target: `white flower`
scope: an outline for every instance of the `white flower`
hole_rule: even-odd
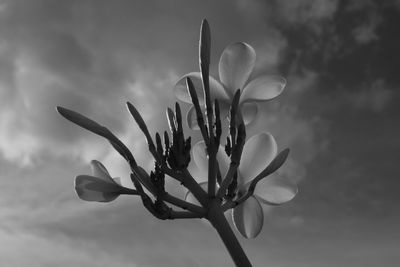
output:
[[[102,163],[96,160],[91,160],[91,167],[93,176],[87,175],[80,175],[75,178],[75,190],[78,196],[82,199],[87,201],[108,202],[112,201],[117,198],[121,194],[136,194],[136,190],[131,189],[121,186],[119,178],[112,178],[107,170]]]
[[[235,226],[242,235],[247,238],[253,238],[257,236],[261,230],[263,225],[263,210],[260,204],[279,205],[288,202],[297,194],[297,186],[287,179],[274,173],[274,174],[260,180],[257,185],[253,196],[251,196],[245,201],[233,209],[232,215]],[[246,193],[248,187],[253,179],[274,159],[277,154],[277,145],[272,135],[268,133],[262,133],[249,138],[244,146],[241,161],[238,170],[238,196],[242,195]],[[208,168],[208,160],[206,155],[204,142],[199,142],[193,148],[193,158],[199,168],[206,175]],[[220,147],[217,157],[222,177],[226,174],[230,160]],[[193,196],[189,193],[186,198],[189,201],[193,201]],[[207,182],[201,183],[203,189],[207,190]]]
[[[241,90],[240,106],[244,121],[247,124],[254,120],[258,110],[256,102],[265,101],[275,98],[282,92],[286,84],[286,80],[282,77],[278,76],[268,75],[259,76],[246,84],[255,65],[256,55],[255,51],[250,45],[243,42],[239,42],[231,44],[225,48],[220,58],[219,65],[219,74],[220,82],[210,76],[210,93],[212,100],[218,99],[222,116],[227,115],[231,103],[234,95],[237,89]],[[204,103],[204,95],[203,97],[201,74],[198,72],[192,72],[181,77],[175,86],[174,91],[177,98],[182,101],[187,103],[191,103],[191,98],[186,86],[186,78],[190,77],[196,89],[200,104]],[[191,107],[187,115],[188,126],[193,129],[198,129],[195,108]]]

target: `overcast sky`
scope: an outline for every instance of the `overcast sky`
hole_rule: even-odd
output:
[[[198,37],[201,20],[207,17],[212,31],[212,73],[216,76],[219,57],[225,46],[235,41],[244,41],[255,47],[257,58],[254,76],[275,73],[289,80],[284,93],[275,100],[259,106],[261,116],[248,128],[249,136],[262,130],[274,134],[280,149],[291,147],[291,156],[282,169],[299,187],[299,194],[289,204],[275,208],[266,208],[264,229],[255,240],[239,239],[254,266],[287,267],[351,266],[355,267],[396,266],[400,264],[399,162],[400,156],[399,93],[400,71],[400,1],[347,1],[321,0],[265,1],[259,0],[239,1],[81,1],[1,0],[0,5],[0,265],[13,267],[60,266],[142,266],[146,267],[173,266],[233,266],[230,257],[214,230],[200,220],[158,221],[144,209],[138,198],[123,196],[108,204],[84,202],[78,199],[73,190],[74,177],[79,174],[89,174],[89,161],[96,158],[105,164],[113,176],[121,176],[123,185],[131,187],[127,165],[104,140],[68,122],[56,113],[55,106],[59,105],[79,111],[113,130],[132,150],[139,163],[148,170],[152,165],[143,137],[125,109],[125,102],[130,101],[141,111],[152,132],[166,130],[165,109],[175,103],[172,87],[180,76],[198,68]],[[198,141],[198,133],[187,130]],[[182,197],[185,191],[175,190]]]

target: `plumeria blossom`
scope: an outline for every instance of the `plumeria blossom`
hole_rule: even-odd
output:
[[[297,189],[296,185],[286,178],[275,173],[260,180],[257,185],[253,196],[251,196],[245,201],[233,209],[232,214],[234,224],[237,230],[246,238],[253,238],[257,236],[261,230],[263,225],[263,210],[261,204],[274,205],[279,205],[290,201],[297,193]],[[272,135],[268,133],[261,133],[250,138],[246,142],[243,148],[242,157],[238,170],[237,183],[238,181],[237,194],[239,196],[244,195],[252,180],[274,159],[277,154],[277,145]],[[195,162],[200,169],[206,173],[208,169],[208,161],[206,153],[206,147],[204,142],[199,142],[193,148],[193,157]],[[222,178],[226,174],[230,160],[221,147],[217,156]],[[186,200],[191,201],[195,200],[191,194],[187,194]],[[207,189],[207,182],[201,183],[203,189]]]
[[[238,42],[229,45],[225,48],[220,58],[219,65],[219,74],[220,82],[210,76],[210,93],[212,100],[218,99],[222,116],[226,116],[235,93],[237,89],[241,89],[242,92],[239,104],[244,121],[247,124],[254,120],[258,110],[256,102],[269,101],[281,94],[286,84],[286,80],[282,77],[273,75],[263,75],[256,78],[247,83],[255,65],[256,57],[256,52],[249,44],[242,42]],[[197,72],[191,72],[181,77],[175,86],[174,91],[177,98],[182,101],[191,104],[191,99],[186,84],[186,78],[189,77],[192,81],[196,89],[200,104],[204,103],[204,97],[202,89],[201,73]],[[192,105],[187,114],[187,118],[188,126],[192,129],[198,129],[196,118],[196,112]]]
[[[121,194],[137,194],[137,190],[130,189],[122,186],[120,182],[120,178],[112,178],[107,170],[102,163],[96,160],[92,160],[91,163],[92,175],[80,175],[75,178],[75,190],[77,194],[82,200],[91,201],[104,202],[108,202],[112,201],[117,198]]]

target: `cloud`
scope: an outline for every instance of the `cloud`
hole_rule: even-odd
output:
[[[323,30],[329,22],[333,20],[334,16],[338,9],[338,0],[314,0],[310,1],[304,0],[300,1],[273,1],[271,5],[274,9],[274,13],[271,14],[275,21],[278,21],[277,26],[283,23],[284,25],[298,29],[303,27],[314,34],[319,35],[323,33]]]
[[[269,73],[275,71],[273,72],[277,72],[277,67],[282,63],[283,57],[285,50],[288,46],[288,41],[279,31],[270,29],[266,34],[261,37],[262,41],[257,42],[254,46],[257,54],[257,58],[256,62],[255,71],[261,70],[265,70]]]
[[[355,108],[362,110],[371,110],[375,112],[379,112],[385,109],[392,99],[394,93],[383,79],[379,79],[370,84],[371,85],[366,85],[363,89],[356,92],[350,92],[345,96],[350,104]]]
[[[172,83],[171,79],[176,79],[176,75],[172,75],[173,69],[161,69],[168,64],[157,63],[150,69],[151,62],[169,62],[169,55],[157,53],[159,58],[153,58],[155,50],[149,49],[143,53],[143,45],[147,40],[129,48],[130,43],[141,39],[128,33],[131,29],[122,28],[97,40],[93,23],[85,12],[89,12],[93,8],[100,12],[102,6],[88,6],[74,2],[67,5],[54,6],[46,1],[29,4],[15,1],[6,3],[0,20],[5,27],[1,27],[0,50],[1,57],[0,110],[0,151],[9,161],[16,161],[23,165],[32,164],[40,153],[51,153],[58,156],[67,155],[81,155],[87,160],[84,150],[95,146],[95,142],[87,139],[83,131],[65,121],[55,111],[55,106],[61,105],[75,110],[100,121],[118,134],[126,136],[128,126],[124,121],[129,118],[125,108],[125,102],[134,96],[150,104],[155,93],[163,105],[154,104],[145,111],[148,118],[163,111],[166,100],[171,93]],[[115,13],[109,27],[118,27],[120,22],[115,17]],[[138,130],[130,131],[128,138],[137,140]],[[100,145],[94,150],[106,152],[106,147]],[[137,33],[149,37],[149,33],[142,30]],[[137,18],[133,17],[129,24],[135,25]],[[163,41],[173,41],[172,36]]]
[[[372,1],[350,1],[344,10],[353,16],[357,16],[358,18],[357,22],[354,27],[353,31],[354,38],[358,44],[366,44],[379,39],[377,32],[378,27],[380,26],[383,21],[382,15],[380,11],[376,2]]]
[[[316,21],[331,18],[336,11],[338,7],[338,1],[334,0],[314,0],[310,1],[302,0],[304,1],[286,2],[280,2],[279,0],[280,9],[286,20],[293,23],[304,23],[312,21]]]
[[[53,234],[52,238],[45,238],[22,230],[14,231],[10,231],[0,228],[0,237],[4,245],[0,246],[0,264],[7,266],[30,266],[34,267],[53,266],[122,266],[137,266],[132,261],[128,262],[122,257],[108,252],[101,249],[94,243],[88,243],[77,240],[71,240],[65,237]]]

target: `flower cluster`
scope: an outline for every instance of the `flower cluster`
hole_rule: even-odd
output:
[[[225,211],[232,209],[232,216],[235,227],[246,238],[255,238],[262,229],[264,217],[261,204],[272,205],[279,205],[289,201],[297,194],[297,187],[288,179],[275,173],[285,163],[290,149],[285,149],[278,153],[276,141],[270,133],[260,133],[251,137],[246,140],[246,125],[254,120],[258,112],[257,103],[270,100],[278,96],[284,89],[286,82],[282,77],[264,75],[247,82],[255,65],[256,55],[254,49],[249,45],[243,42],[231,44],[223,51],[219,63],[219,81],[209,76],[211,38],[208,23],[204,20],[202,24],[200,38],[200,72],[186,74],[177,83],[174,90],[177,99],[193,104],[187,115],[187,121],[190,128],[199,128],[203,139],[192,147],[190,137],[184,138],[180,105],[176,103],[175,110],[167,109],[167,116],[170,132],[165,131],[162,140],[160,134],[156,133],[154,142],[140,113],[131,103],[127,102],[127,107],[133,118],[145,136],[149,150],[153,157],[155,169],[148,174],[143,168],[139,166],[130,150],[107,128],[81,114],[58,106],[57,111],[68,120],[106,139],[127,162],[131,170],[130,177],[136,189],[131,189],[121,185],[118,178],[112,178],[106,168],[98,160],[91,161],[92,175],[78,175],[75,180],[75,189],[80,199],[88,201],[109,202],[115,200],[120,194],[137,195],[141,198],[144,207],[159,220],[198,218],[207,219],[219,234],[237,266],[252,266],[240,245],[224,215]],[[188,190],[184,199],[170,194],[165,187],[166,179],[173,179]],[[206,181],[198,183],[187,168],[193,158]],[[222,130],[221,118],[229,118],[229,130],[225,146],[221,146]]]
[[[220,106],[222,116],[226,116],[237,88],[242,91],[239,103],[244,122],[248,124],[254,120],[258,112],[257,102],[263,102],[273,99],[282,93],[286,84],[286,80],[282,77],[274,75],[263,75],[256,78],[247,83],[255,65],[256,59],[256,55],[255,51],[249,44],[242,42],[238,42],[229,45],[225,48],[220,58],[219,65],[219,72],[220,82],[210,76],[209,78],[210,92],[212,100],[218,99]],[[186,79],[190,78],[198,92],[200,104],[204,103],[204,96],[202,92],[202,81],[200,72],[191,72],[181,77],[174,87],[175,96],[180,100],[186,103],[192,103],[191,98],[186,86]],[[198,129],[196,118],[196,113],[194,107],[191,107],[187,114],[187,118],[188,126],[193,129]]]

